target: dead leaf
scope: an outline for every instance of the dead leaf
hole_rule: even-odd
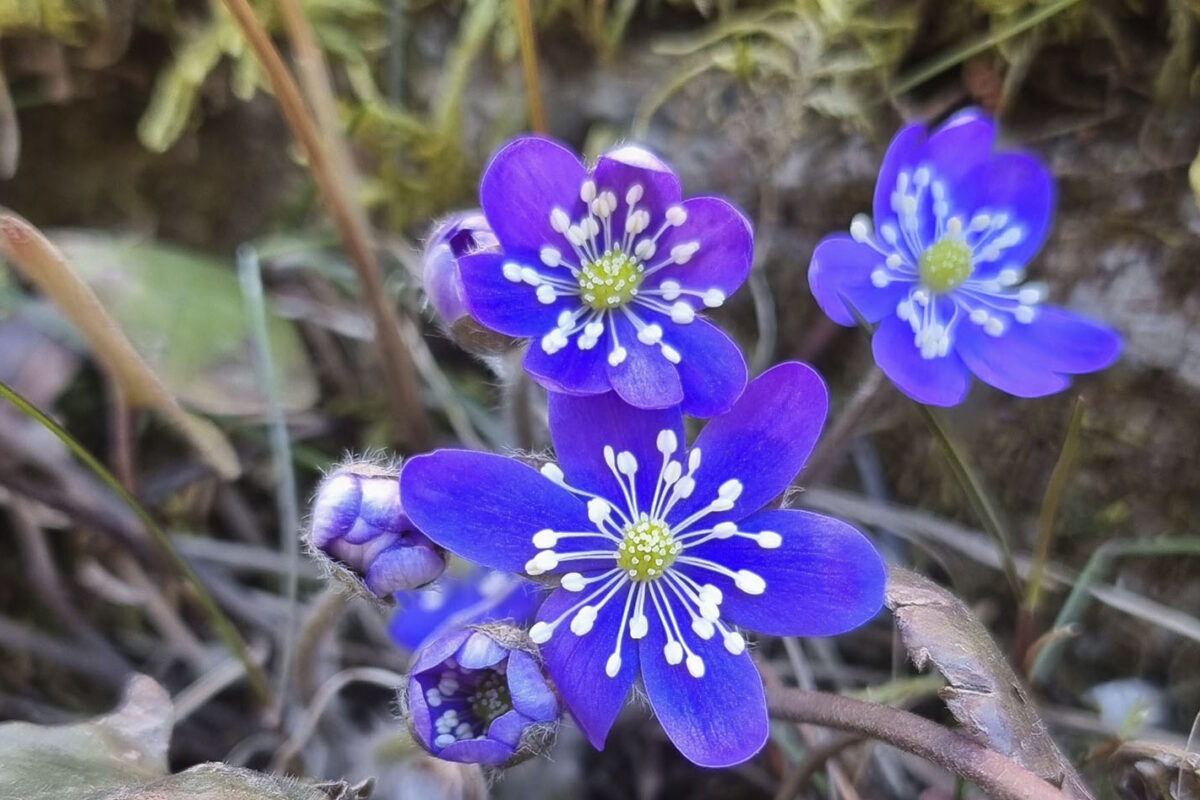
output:
[[[940,692],[942,697],[967,734],[1015,761],[1079,800],[1093,800],[1089,789],[1050,736],[1028,692],[1001,653],[989,633],[961,600],[926,578],[906,570],[894,568],[890,571],[885,603],[893,612],[899,632],[914,664],[923,670],[931,661],[950,684]]]

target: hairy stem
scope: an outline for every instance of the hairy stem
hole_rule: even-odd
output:
[[[773,717],[794,722],[820,725],[879,740],[935,763],[961,778],[972,783],[997,800],[1069,800],[1061,791],[1010,759],[956,732],[909,712],[859,701],[837,695],[782,687],[767,682],[768,709]]]

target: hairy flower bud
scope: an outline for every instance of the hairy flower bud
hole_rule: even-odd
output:
[[[413,589],[429,583],[441,575],[445,568],[445,553],[417,530],[402,509],[396,470],[370,463],[356,463],[339,467],[323,480],[313,502],[309,541],[312,550],[328,559],[334,568],[377,597],[385,598],[398,591]]]
[[[510,766],[543,751],[553,734],[560,712],[558,700],[544,675],[533,643],[522,630],[504,625],[485,625],[457,629],[431,640],[417,652],[405,697],[409,722],[415,739],[430,753],[445,760],[494,766]]]

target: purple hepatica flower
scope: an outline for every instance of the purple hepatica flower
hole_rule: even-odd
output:
[[[604,154],[590,172],[567,147],[547,139],[526,136],[509,143],[494,156],[481,181],[481,205],[504,252],[469,255],[460,261],[468,311],[483,325],[506,335],[532,339],[524,364],[527,371],[549,390],[576,395],[592,395],[614,390],[627,402],[641,408],[665,408],[682,402],[684,413],[705,417],[726,411],[746,384],[746,365],[737,344],[696,312],[717,307],[745,281],[751,266],[753,243],[749,221],[725,200],[713,197],[682,198],[681,182],[668,165],[641,147],[625,146]]]
[[[456,213],[440,222],[433,231],[423,253],[423,285],[431,304],[446,325],[452,325],[467,314],[459,265],[459,259],[466,255],[479,252],[499,252],[499,244],[482,211],[477,209]]]
[[[886,570],[876,550],[859,531],[838,520],[799,510],[763,510],[795,479],[819,435],[828,407],[826,387],[813,369],[795,362],[776,366],[752,382],[729,412],[710,421],[688,451],[680,409],[644,410],[631,407],[611,393],[590,397],[550,394],[550,426],[558,461],[536,470],[515,459],[484,453],[444,450],[410,459],[400,477],[408,511],[423,532],[460,556],[497,569],[559,576],[562,584],[543,604],[529,635],[541,645],[548,672],[591,743],[600,748],[639,673],[650,702],[670,738],[686,757],[703,766],[728,766],[751,758],[767,740],[768,722],[762,685],[737,626],[771,635],[824,636],[846,632],[870,620],[881,608]]]
[[[467,573],[447,573],[432,584],[422,589],[396,593],[395,598],[399,607],[389,623],[389,632],[393,641],[406,650],[413,651],[427,639],[450,629],[488,622],[506,621],[517,626],[526,626],[532,622],[546,591],[539,585],[509,573],[485,570],[472,565]]]
[[[1025,282],[1025,268],[1045,240],[1053,213],[1054,187],[1050,174],[1035,157],[1020,152],[993,152],[995,132],[991,119],[975,109],[958,113],[928,137],[923,125],[906,126],[891,143],[879,174],[874,201],[874,232],[869,218],[857,217],[847,235],[828,236],[817,247],[809,270],[810,286],[821,308],[838,324],[854,325],[856,313],[877,326],[873,340],[874,360],[900,389],[918,402],[943,406],[958,405],[969,391],[971,373],[998,389],[1020,397],[1044,396],[1068,387],[1071,375],[1096,371],[1114,363],[1122,341],[1113,329],[1055,307],[1042,305],[1045,287]]]
[[[308,541],[314,552],[329,560],[333,567],[378,598],[385,598],[396,592],[423,586],[441,575],[445,567],[445,554],[415,527],[402,509],[396,471],[369,463],[340,466],[323,480],[314,499]]]
[[[418,651],[407,688],[408,715],[415,739],[430,753],[445,760],[506,767],[540,750],[559,717],[558,701],[545,678],[527,636],[517,629],[500,626],[458,629],[432,640]]]

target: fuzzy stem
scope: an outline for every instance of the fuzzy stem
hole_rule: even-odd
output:
[[[776,686],[768,682],[767,691],[768,708],[773,717],[794,722],[820,725],[876,739],[940,765],[957,776],[972,783],[997,800],[1069,800],[1061,791],[1010,759],[956,732],[909,712],[859,701],[837,695]]]

